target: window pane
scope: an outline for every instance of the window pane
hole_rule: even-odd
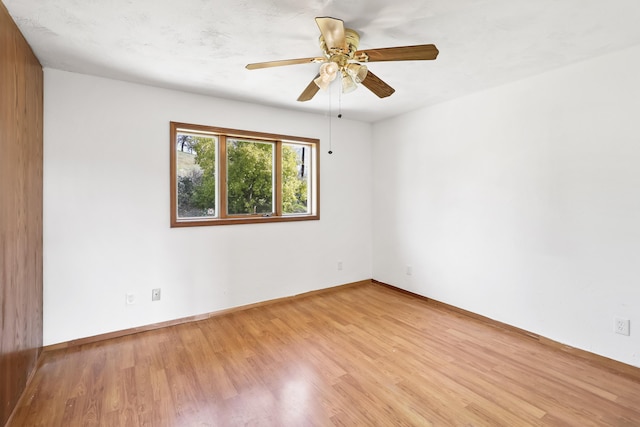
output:
[[[213,136],[205,136],[189,133],[178,132],[176,136],[177,203],[178,219],[191,218],[216,217],[216,160],[217,138]]]
[[[310,213],[309,199],[311,168],[312,163],[310,146],[299,144],[283,144],[282,160],[283,198],[283,214],[305,214]]]
[[[274,194],[274,144],[234,139],[228,138],[227,143],[227,209],[229,215],[254,214],[270,214],[274,212],[273,206]]]

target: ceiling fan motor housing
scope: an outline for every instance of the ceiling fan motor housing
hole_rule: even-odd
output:
[[[352,29],[344,29],[345,39],[345,47],[333,47],[331,48],[327,47],[324,37],[321,35],[319,38],[320,47],[328,59],[339,64],[343,62],[342,66],[346,65],[346,61],[353,59],[356,51],[358,50],[360,38],[358,32]]]

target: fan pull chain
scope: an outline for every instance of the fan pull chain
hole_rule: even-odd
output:
[[[329,149],[328,154],[332,154],[333,153],[332,148],[332,98],[332,93],[330,89],[329,90]]]

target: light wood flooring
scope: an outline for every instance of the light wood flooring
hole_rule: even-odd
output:
[[[9,426],[431,426],[640,426],[640,377],[623,374],[607,364],[584,358],[542,344],[522,334],[497,327],[420,298],[373,283],[353,286],[234,312],[200,321],[46,353]]]

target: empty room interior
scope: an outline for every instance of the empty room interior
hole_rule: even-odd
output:
[[[636,1],[521,0],[275,1],[153,1],[3,0],[0,4],[0,425],[11,426],[541,426],[640,426],[640,4]]]

